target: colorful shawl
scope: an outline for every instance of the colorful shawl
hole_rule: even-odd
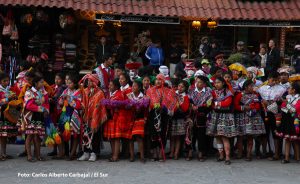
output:
[[[82,99],[82,92],[80,89],[73,91],[66,89],[62,94],[59,100],[59,102],[63,102],[63,107],[61,117],[60,115],[59,126],[60,128],[63,133],[63,137],[64,141],[69,141],[71,134],[70,129],[71,123],[72,125],[73,131],[75,132],[74,136],[79,133],[81,129],[80,127],[82,124],[81,122],[82,120],[79,114],[79,109],[80,111],[82,107],[81,103]],[[69,97],[69,100],[67,100],[67,97]]]
[[[201,105],[207,104],[212,102],[212,90],[210,88],[206,87],[205,90],[205,92],[198,91],[194,90],[190,92],[189,97],[194,105],[198,107],[203,106]]]
[[[83,102],[84,114],[83,118],[84,122],[88,124],[89,127],[93,130],[97,130],[99,126],[103,124],[107,119],[106,109],[105,106],[100,103],[105,97],[104,92],[98,88],[92,88],[94,89],[86,88],[83,93]]]
[[[169,116],[170,115],[173,115],[175,110],[178,106],[178,101],[176,93],[174,90],[164,87],[160,87],[154,86],[156,87],[153,87],[148,90],[147,91],[147,95],[150,99],[150,108],[161,108],[165,107],[168,111]]]
[[[214,90],[214,91],[216,95],[216,99],[215,97],[214,101],[219,102],[220,102],[231,96],[233,96],[232,92],[230,90],[226,90],[226,95],[224,95],[224,90],[226,89],[221,89],[223,90]]]

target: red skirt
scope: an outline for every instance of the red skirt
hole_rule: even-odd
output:
[[[143,137],[144,137],[144,132],[145,120],[143,119],[138,119],[132,123],[132,136],[137,135]]]
[[[126,111],[121,110],[119,111],[114,113],[113,119],[108,120],[104,125],[104,131],[103,136],[108,139],[120,138],[131,139],[132,135],[131,134],[130,118],[126,117]]]

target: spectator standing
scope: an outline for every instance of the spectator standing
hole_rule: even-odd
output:
[[[169,59],[170,59],[170,75],[172,78],[175,72],[176,65],[181,61],[181,56],[184,52],[184,50],[177,44],[175,40],[174,39],[171,43]]]
[[[267,56],[267,50],[266,45],[261,45],[259,53],[253,58],[253,62],[255,65],[256,66],[264,69],[266,68]]]
[[[266,64],[267,67],[265,72],[266,76],[267,76],[274,71],[277,71],[280,66],[281,62],[280,61],[280,52],[278,48],[276,48],[276,45],[274,39],[272,39],[269,41],[269,45],[270,51],[268,52]]]
[[[156,41],[148,47],[146,52],[145,55],[150,62],[150,65],[154,68],[157,73],[158,71],[159,66],[163,65],[164,61],[164,54],[163,50],[161,46],[161,42],[160,41]]]
[[[100,43],[96,46],[96,50],[95,57],[96,55],[97,66],[99,66],[102,62],[105,55],[109,55],[112,54],[112,45],[111,47],[108,43],[107,45],[107,40],[105,36],[102,36],[100,39]]]
[[[219,53],[220,55],[220,48],[217,42],[215,41],[214,40],[211,44],[211,48],[209,54],[209,58],[207,58],[211,61],[209,62],[213,62],[215,58]]]
[[[293,57],[292,55],[291,60],[291,67],[292,65],[295,69],[296,73],[300,73],[300,44],[296,45],[295,45]]]
[[[240,63],[246,67],[254,66],[254,62],[253,64],[251,58],[251,53],[249,51],[246,47],[244,42],[242,41],[238,41],[237,43],[236,50],[234,54],[239,53],[243,56],[242,57]]]

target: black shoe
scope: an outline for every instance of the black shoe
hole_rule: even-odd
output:
[[[225,165],[230,165],[231,163],[231,161],[230,160],[226,160],[225,163]]]
[[[221,162],[225,160],[225,158],[219,158],[218,157],[217,162]]]
[[[46,155],[48,156],[56,156],[57,154],[57,152],[51,152]]]
[[[282,164],[286,164],[291,162],[289,160],[285,160],[285,159],[281,161]]]
[[[26,157],[27,155],[27,153],[25,151],[19,154],[18,153],[18,157]]]

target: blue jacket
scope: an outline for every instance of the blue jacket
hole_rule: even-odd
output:
[[[163,51],[161,47],[149,46],[146,51],[145,55],[150,62],[150,65],[157,66],[159,66],[163,64],[164,59],[164,55]]]

